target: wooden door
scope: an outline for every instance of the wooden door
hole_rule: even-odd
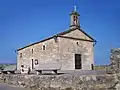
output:
[[[81,56],[81,54],[75,54],[75,69],[82,69]]]

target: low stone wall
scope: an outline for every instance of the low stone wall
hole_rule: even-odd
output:
[[[29,88],[35,90],[64,90],[120,90],[120,89],[116,89],[117,85],[118,83],[119,85],[119,76],[117,75],[106,74],[102,75],[82,75],[68,74],[65,74],[61,75],[36,75],[38,76],[34,75],[1,75],[1,80],[5,79],[5,83],[7,83],[11,85],[22,87]],[[117,80],[116,78],[117,76]]]

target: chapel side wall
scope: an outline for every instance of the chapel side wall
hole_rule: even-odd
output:
[[[31,60],[32,54],[31,50],[33,46],[29,46],[31,47],[28,47],[18,51],[18,58],[17,62],[18,60],[17,65],[18,68],[16,69],[21,70],[21,65],[24,65],[24,69],[29,69],[27,68],[32,66],[30,66],[31,64]],[[22,57],[20,57],[20,53],[22,53]]]
[[[95,64],[94,63],[93,55],[94,57],[93,48],[93,42],[84,41],[71,39],[64,38],[60,38],[59,49],[60,47],[59,51],[60,55],[60,59],[62,66],[62,70],[75,70],[75,54],[80,54],[82,55],[81,59],[82,57],[82,70],[91,70],[91,64]],[[78,46],[76,43],[77,41],[79,44]]]
[[[18,69],[22,69],[21,68],[22,63],[24,65],[27,70],[28,67],[32,68],[32,58],[34,62],[36,58],[37,59],[39,64],[50,62],[58,61],[58,43],[55,42],[54,38],[51,39],[47,40],[48,41],[41,42],[25,48],[19,51],[18,52],[18,64],[17,65]],[[19,57],[20,53],[22,53],[22,58]],[[46,48],[44,49],[46,50],[43,50],[43,46],[44,44]],[[33,48],[33,52],[32,54],[32,50]]]

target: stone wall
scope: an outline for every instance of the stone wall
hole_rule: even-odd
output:
[[[94,64],[93,55],[93,51],[94,53],[93,48],[93,44],[92,42],[77,40],[70,39],[64,38],[60,38],[60,45],[59,43],[60,48],[59,53],[61,57],[60,62],[62,61],[63,66],[63,70],[67,69],[68,70],[75,70],[75,54],[81,54],[81,60],[82,66],[82,70],[91,70],[91,64]],[[77,44],[78,41],[78,46]]]
[[[117,49],[112,49],[111,52],[110,58],[111,62],[110,65],[110,69],[112,73],[119,73],[120,71],[120,48],[115,48]]]
[[[40,64],[50,62],[54,60],[56,61],[58,57],[57,58],[58,52],[58,44],[54,42],[54,39],[51,39],[31,46],[25,48],[19,51],[18,50],[18,55],[17,68],[18,70],[21,69],[21,65],[24,65],[24,68],[28,69],[30,67],[32,70],[32,60],[33,58],[33,63],[35,67],[35,61],[37,58],[38,62],[38,63],[42,63]],[[43,45],[45,45],[45,50],[43,50]],[[20,58],[20,53],[22,53],[22,58]],[[33,52],[32,54],[32,50],[33,48]]]
[[[8,75],[0,76],[3,78],[1,79],[6,78],[5,82],[11,85],[22,87],[29,88],[36,90],[38,89],[41,90],[120,90],[115,88],[119,88],[119,85],[117,80],[116,82],[115,75],[111,75],[107,74],[99,75],[95,74],[97,75],[81,75],[75,74],[77,75],[69,74],[65,74],[63,75],[37,75],[39,76],[33,75]]]
[[[27,70],[28,70],[29,66],[32,70],[32,60],[33,58],[33,63],[35,67],[35,65],[34,63],[36,58],[40,64],[44,63],[55,62],[53,61],[60,63],[61,65],[61,70],[75,70],[75,54],[81,54],[82,60],[82,69],[85,70],[91,70],[91,64],[94,64],[93,56],[93,42],[87,41],[78,40],[74,39],[59,37],[57,37],[57,43],[55,38],[52,38],[48,40],[38,43],[29,46],[23,49],[18,51],[17,66],[18,71],[20,68],[21,70],[21,65],[24,65],[24,69]],[[90,40],[90,38],[88,37],[79,30],[75,29],[77,30],[72,31],[65,35],[67,37],[71,37],[83,39],[88,40]],[[43,45],[45,45],[46,50],[43,50]],[[22,52],[22,56],[20,59],[20,55]]]

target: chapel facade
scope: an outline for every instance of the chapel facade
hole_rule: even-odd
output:
[[[35,66],[39,64],[46,64],[49,62],[56,62],[60,64],[61,66],[60,70],[73,70],[77,69],[86,70],[92,70],[94,65],[94,46],[96,41],[89,35],[81,29],[80,25],[80,21],[79,14],[75,9],[70,15],[70,26],[68,30],[62,32],[47,38],[38,42],[33,43],[33,44],[28,45],[18,49],[17,60],[17,70],[21,70],[21,68],[27,68],[25,69],[31,68],[29,69],[34,70]]]

